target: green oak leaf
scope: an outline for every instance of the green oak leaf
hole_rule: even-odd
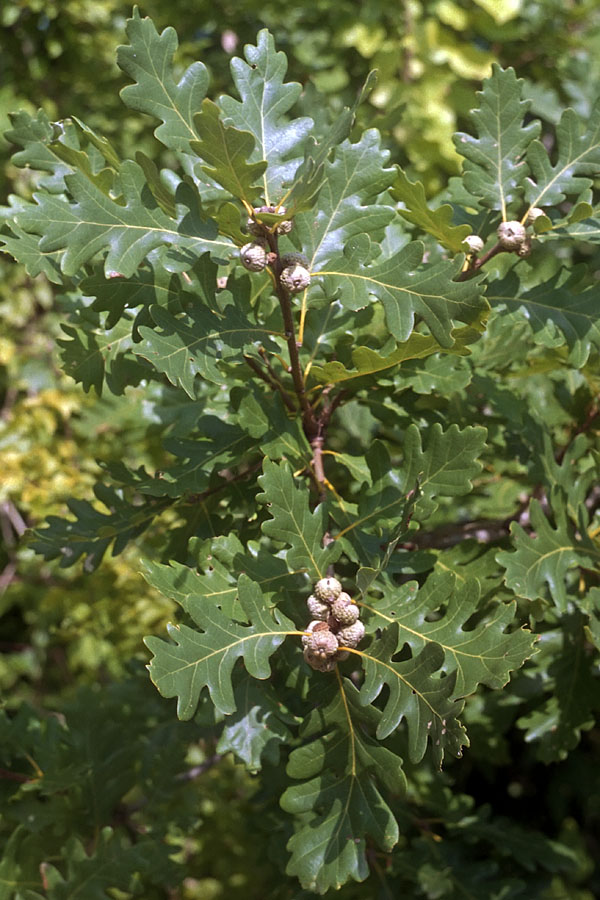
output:
[[[600,561],[600,553],[589,539],[577,538],[575,528],[568,520],[565,506],[558,503],[552,505],[556,523],[554,528],[544,513],[538,501],[534,499],[530,505],[530,520],[535,536],[528,535],[517,522],[511,522],[511,534],[514,550],[498,552],[496,559],[506,570],[505,582],[517,595],[532,600],[545,597],[547,587],[557,608],[562,612],[566,612],[568,599],[565,577],[568,570],[579,566],[596,569]]]
[[[376,376],[408,360],[425,359],[439,352],[442,348],[438,341],[430,335],[423,335],[414,331],[407,340],[397,346],[395,350],[385,356],[369,347],[360,345],[354,348],[351,355],[354,369],[348,367],[338,360],[311,366],[310,375],[319,382],[331,384],[345,383]],[[462,356],[469,354],[468,345],[478,340],[480,336],[479,330],[474,327],[455,329],[451,334],[453,341],[451,348],[445,352]]]
[[[280,612],[266,610],[261,588],[245,575],[240,575],[238,582],[238,596],[244,619],[250,624],[242,625],[225,614],[217,605],[209,604],[195,610],[194,622],[201,631],[185,625],[169,625],[167,629],[173,643],[152,636],[145,638],[145,643],[154,655],[149,667],[150,678],[164,697],[177,697],[177,716],[183,720],[190,719],[196,711],[202,690],[206,687],[216,708],[225,715],[235,712],[236,706],[231,678],[237,658],[243,657],[247,674],[254,678],[267,679],[271,673],[269,658],[288,634],[297,633],[292,622]]]
[[[256,342],[269,344],[274,333],[252,323],[234,305],[228,305],[220,312],[196,303],[190,315],[184,313],[175,316],[161,306],[151,306],[150,313],[157,328],[141,326],[139,332],[143,341],[135,347],[135,352],[149,361],[156,370],[165,374],[171,383],[182,388],[191,398],[195,398],[194,383],[197,375],[210,382],[222,384],[223,374],[219,366],[221,360],[233,357],[241,358],[243,348]]]
[[[525,740],[535,748],[537,757],[545,763],[555,762],[566,759],[568,755],[579,743],[582,731],[587,731],[594,727],[599,707],[598,692],[597,661],[586,645],[586,634],[583,627],[584,618],[578,610],[561,618],[561,629],[545,633],[541,636],[540,645],[541,649],[535,670],[541,679],[545,689],[548,693],[543,702],[517,720],[517,725],[525,731]]]
[[[132,328],[131,315],[123,316],[112,329],[103,327],[98,315],[92,311],[83,309],[72,320],[72,324],[63,324],[62,329],[68,339],[57,339],[64,370],[88,392],[93,386],[98,396],[102,396],[104,385],[112,394],[121,395],[127,386],[138,384],[148,373],[147,367],[141,365],[133,353]]]
[[[102,467],[113,479],[134,488],[142,494],[175,498],[198,494],[219,483],[219,472],[237,464],[241,458],[261,460],[262,456],[253,439],[234,422],[225,421],[215,416],[199,416],[196,425],[199,436],[195,439],[178,439],[169,437],[163,441],[164,450],[176,457],[174,464],[166,464],[153,476],[142,466],[134,470],[127,467],[119,461],[106,464]]]
[[[277,464],[267,459],[264,463],[263,474],[258,480],[265,493],[257,495],[257,502],[267,505],[271,518],[263,523],[262,530],[269,537],[288,546],[285,557],[291,571],[306,570],[314,581],[324,577],[328,566],[338,560],[343,548],[333,542],[323,548],[322,542],[327,529],[327,511],[323,503],[314,512],[309,509],[309,492],[303,481],[299,485],[288,463]]]
[[[393,661],[399,645],[399,626],[395,622],[367,647],[353,652],[362,659],[365,676],[360,692],[360,701],[365,705],[371,704],[381,693],[385,684],[389,689],[376,735],[381,740],[392,733],[404,718],[407,726],[409,755],[412,762],[418,762],[423,758],[430,740],[433,759],[439,767],[446,751],[456,756],[462,755],[461,747],[468,745],[465,730],[456,717],[462,711],[462,703],[453,699],[455,695],[456,673],[439,677],[445,658],[444,650],[436,643],[428,643],[416,657],[400,662]]]
[[[217,753],[233,752],[253,774],[261,770],[263,763],[278,766],[280,759],[280,745],[291,743],[292,735],[285,721],[294,722],[289,715],[282,714],[280,702],[277,695],[270,685],[258,685],[246,678],[235,691],[236,712],[227,717],[216,748]]]
[[[40,187],[53,193],[60,193],[64,188],[64,176],[72,172],[71,166],[58,156],[53,145],[58,133],[54,123],[50,122],[44,110],[39,109],[34,117],[23,109],[10,115],[11,129],[5,133],[7,140],[24,148],[12,155],[12,163],[19,167],[28,167],[48,174],[39,181]],[[72,129],[67,132],[72,137]]]
[[[204,99],[201,111],[194,116],[195,128],[201,139],[190,143],[191,148],[206,164],[201,167],[210,177],[233,195],[251,205],[257,193],[256,185],[268,166],[265,160],[252,163],[247,162],[255,148],[255,140],[253,134],[224,123],[220,116],[219,107],[209,99]]]
[[[0,235],[0,251],[8,253],[18,262],[23,265],[29,276],[35,277],[42,273],[54,284],[63,284],[63,277],[61,271],[61,259],[63,251],[42,252],[39,247],[39,236],[28,233],[19,227],[16,222],[12,221],[9,224],[10,231]]]
[[[74,837],[69,839],[63,851],[66,863],[66,870],[64,874],[48,862],[44,868],[44,879],[48,889],[47,896],[53,900],[68,900],[79,895],[94,900],[106,900],[108,889],[127,891],[135,874],[150,878],[168,879],[174,875],[174,867],[163,852],[158,852],[155,840],[145,839],[125,848],[110,826],[106,826],[100,831],[92,853],[88,854],[81,841]]]
[[[148,528],[157,515],[165,509],[170,501],[153,500],[140,505],[133,505],[126,501],[120,492],[111,487],[98,483],[94,489],[95,496],[110,511],[104,514],[88,501],[72,499],[66,502],[75,519],[63,519],[56,516],[48,516],[45,527],[32,530],[31,547],[47,559],[60,558],[61,567],[71,566],[85,554],[84,570],[90,572],[97,568],[106,550],[113,544],[112,556],[122,553],[128,543]]]
[[[135,83],[124,87],[119,96],[128,107],[160,119],[161,123],[155,130],[156,137],[168,148],[180,153],[189,153],[189,142],[198,137],[193,124],[194,114],[198,111],[205,96],[209,78],[207,70],[203,63],[195,62],[184,72],[179,81],[175,81],[172,61],[178,46],[177,34],[173,28],[168,27],[159,35],[151,19],[141,17],[138,10],[134,7],[133,16],[127,23],[127,35],[131,44],[117,48],[117,64]]]
[[[465,237],[471,233],[470,225],[464,225],[452,226],[453,209],[450,205],[446,204],[433,211],[428,207],[424,187],[420,182],[412,183],[399,168],[396,178],[391,188],[390,193],[393,198],[403,203],[406,208],[399,208],[398,212],[406,219],[430,234],[443,246],[455,253],[464,252],[464,247],[462,243]]]
[[[232,74],[242,101],[225,96],[221,97],[218,104],[224,115],[224,124],[233,126],[238,130],[251,133],[255,137],[256,147],[249,161],[253,163],[266,163],[267,167],[263,175],[260,193],[266,205],[280,203],[283,193],[282,185],[291,181],[300,162],[305,139],[312,126],[312,119],[304,117],[288,121],[285,115],[299,98],[301,91],[301,84],[283,82],[287,67],[287,60],[284,52],[276,51],[273,36],[265,28],[258,33],[256,46],[248,44],[244,49],[247,62],[236,57],[231,62]]]
[[[305,254],[309,260],[311,270],[316,273],[333,258],[339,255],[340,250],[349,239],[359,234],[368,233],[376,240],[395,215],[393,206],[377,199],[392,184],[395,174],[394,168],[384,168],[389,158],[389,152],[381,148],[381,135],[374,129],[369,129],[363,134],[358,142],[354,144],[346,140],[335,150],[334,159],[324,164],[323,185],[320,191],[318,207],[314,212],[303,213],[295,217],[295,231]]]
[[[558,154],[553,165],[546,146],[540,141],[533,141],[527,152],[527,160],[532,175],[527,180],[526,198],[531,207],[555,206],[561,203],[567,196],[578,195],[589,188],[600,167],[600,100],[594,106],[588,119],[584,122],[572,108],[564,111],[556,128],[556,141],[558,148]]]
[[[593,349],[600,350],[600,325],[597,314],[597,292],[595,287],[581,290],[579,274],[575,271],[570,276],[562,270],[545,281],[530,288],[521,286],[518,276],[513,272],[495,284],[486,296],[492,308],[502,304],[509,310],[522,309],[537,343],[555,346],[557,334],[561,335],[569,350],[569,362],[578,369],[584,365]]]
[[[494,63],[491,76],[483,82],[483,90],[479,93],[480,107],[470,113],[478,137],[460,132],[453,137],[457,151],[466,159],[463,168],[464,187],[487,208],[501,211],[503,219],[511,218],[510,209],[522,202],[525,178],[529,174],[525,158],[526,152],[540,131],[540,121],[534,121],[524,126],[523,121],[531,102],[521,100],[523,81],[517,78],[512,67],[504,70]]]
[[[468,426],[461,431],[455,423],[444,432],[440,424],[435,422],[423,444],[420,431],[414,423],[406,429],[403,446],[404,462],[401,468],[392,464],[388,451],[382,442],[376,440],[365,456],[371,472],[371,486],[361,492],[355,517],[346,513],[343,505],[332,507],[332,514],[342,529],[333,539],[337,540],[356,529],[360,532],[379,533],[381,529],[393,529],[401,518],[410,493],[418,485],[414,516],[419,520],[427,518],[437,507],[436,496],[459,496],[471,492],[471,481],[481,470],[481,463],[477,460],[485,445],[486,430],[478,426]]]
[[[452,573],[432,574],[421,588],[416,582],[410,582],[397,589],[387,587],[382,599],[378,602],[361,601],[361,606],[372,614],[368,624],[370,629],[382,628],[394,622],[398,624],[398,653],[406,642],[415,655],[432,642],[439,645],[445,653],[443,668],[445,672],[455,674],[454,698],[464,697],[474,692],[478,685],[483,684],[493,689],[502,688],[508,682],[511,671],[519,668],[534,651],[535,636],[525,629],[506,631],[515,622],[516,602],[496,603],[474,627],[464,628],[478,608],[480,601],[479,581],[472,577],[462,581]]]
[[[421,242],[412,242],[388,259],[367,265],[362,262],[370,255],[370,238],[366,235],[360,235],[347,244],[343,254],[328,261],[326,269],[315,272],[312,277],[325,278],[324,291],[329,298],[337,297],[345,308],[356,310],[366,306],[372,296],[380,300],[383,304],[390,333],[401,343],[408,340],[414,328],[416,315],[421,317],[429,328],[433,336],[444,349],[453,345],[453,322],[474,323],[488,307],[481,291],[480,278],[460,282],[453,280],[462,270],[462,256],[421,267],[425,247]]]
[[[194,249],[197,254],[211,250],[222,256],[233,246],[229,242],[218,239],[215,224],[196,215],[188,222],[185,217],[180,224],[166,216],[147,187],[143,169],[131,160],[125,160],[120,171],[120,182],[123,190],[124,206],[107,196],[80,172],[65,176],[65,183],[75,203],[47,194],[34,194],[36,206],[27,208],[16,215],[17,224],[27,231],[42,234],[38,247],[43,251],[65,250],[60,266],[66,275],[73,275],[99,252],[108,251],[105,260],[106,275],[116,272],[126,277],[131,276],[150,251],[164,244],[174,244]]]
[[[302,782],[290,786],[281,797],[282,808],[298,817],[298,829],[287,845],[292,854],[287,870],[289,874],[298,876],[304,888],[322,894],[331,888],[337,889],[350,878],[360,882],[370,873],[366,858],[366,838],[370,836],[380,849],[390,851],[398,841],[399,833],[397,822],[381,792],[380,787],[394,795],[404,794],[405,785],[401,758],[381,742],[375,741],[371,735],[376,729],[382,713],[373,707],[361,707],[357,689],[348,679],[331,679],[311,693],[319,705],[305,720],[300,735],[307,742],[290,753],[287,774]]]

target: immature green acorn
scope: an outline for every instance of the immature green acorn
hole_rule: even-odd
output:
[[[481,237],[475,234],[471,234],[466,236],[462,243],[467,245],[468,249],[471,254],[476,254],[483,250],[484,242]]]
[[[310,282],[310,273],[303,265],[293,265],[284,268],[280,276],[280,281],[289,293],[294,294],[300,292],[309,286]]]
[[[517,250],[522,246],[526,239],[526,231],[524,226],[518,221],[513,220],[502,222],[498,227],[497,232],[498,240],[502,248],[506,250]]]
[[[292,252],[281,255],[281,262],[282,268],[298,265],[308,269],[310,265],[308,258],[305,254],[298,252]]]
[[[267,262],[267,252],[264,242],[258,240],[245,244],[240,251],[240,258],[243,266],[250,271],[258,272],[265,269]]]

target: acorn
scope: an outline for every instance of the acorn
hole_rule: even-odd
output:
[[[339,646],[343,646],[355,649],[365,635],[365,628],[363,623],[359,619],[353,624],[345,627],[338,632],[336,636]]]
[[[350,601],[346,600],[347,594],[342,593],[331,605],[331,612],[336,621],[343,627],[352,625],[359,619],[359,609],[357,605]]]
[[[329,615],[329,605],[323,601],[319,600],[316,596],[310,595],[307,599],[307,606],[313,620],[318,620],[325,621]]]
[[[266,267],[267,261],[267,255],[265,245],[263,241],[257,240],[246,244],[240,249],[240,258],[243,266],[250,271],[262,271]]]
[[[527,225],[534,225],[535,220],[543,216],[547,215],[543,209],[535,207],[530,209],[527,216]]]
[[[484,242],[481,237],[475,234],[471,234],[466,236],[462,243],[467,245],[470,254],[475,254],[480,253],[484,246]]]
[[[318,630],[314,630],[309,637],[306,647],[314,656],[320,659],[329,658],[335,656],[338,650],[338,641],[335,635],[328,629],[322,629]]]
[[[502,248],[506,250],[517,250],[522,246],[526,239],[526,231],[524,226],[519,221],[513,220],[500,223],[497,232],[498,240]]]
[[[342,591],[342,585],[335,577],[327,577],[319,580],[314,587],[314,596],[323,602],[331,603],[341,595]]]
[[[287,291],[292,294],[299,293],[309,286],[311,277],[308,269],[301,265],[292,265],[284,268],[280,275],[280,281]]]

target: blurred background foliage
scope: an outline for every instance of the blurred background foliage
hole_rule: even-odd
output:
[[[20,537],[47,516],[67,514],[66,498],[89,498],[102,466],[121,461],[159,467],[162,450],[146,438],[153,414],[142,391],[132,386],[122,396],[86,394],[62,371],[59,356],[60,320],[70,301],[42,276],[32,278],[6,257],[0,259],[0,688],[8,718],[0,719],[0,770],[20,777],[1,777],[0,843],[35,809],[40,833],[4,849],[4,859],[31,874],[35,888],[53,891],[53,874],[38,871],[40,845],[45,859],[71,861],[75,884],[81,853],[66,838],[86,840],[86,852],[109,853],[124,827],[164,838],[179,870],[153,869],[150,857],[140,884],[124,884],[113,896],[205,898],[299,897],[294,881],[282,879],[270,861],[269,843],[288,839],[265,811],[279,788],[275,758],[267,797],[258,795],[252,777],[230,762],[212,767],[215,751],[202,724],[182,725],[146,681],[141,635],[161,631],[172,613],[171,603],[151,589],[138,574],[139,547],[164,539],[151,532],[120,556],[106,559],[94,576],[39,559]],[[228,61],[266,25],[289,60],[289,77],[304,84],[307,107],[319,92],[331,114],[353,100],[370,69],[378,69],[378,85],[360,109],[357,128],[379,127],[392,157],[434,197],[460,169],[451,134],[466,127],[475,92],[495,61],[515,67],[533,101],[531,113],[543,119],[549,147],[560,111],[570,104],[585,117],[600,85],[600,5],[594,0],[410,0],[397,4],[376,0],[317,0],[305,5],[262,0],[148,0],[140,6],[160,30],[172,24],[180,37],[179,70],[202,58],[211,72],[214,94],[230,89]],[[74,115],[110,139],[124,157],[141,148],[156,157],[150,124],[130,116],[118,97],[125,80],[114,59],[131,6],[118,0],[3,0],[0,9],[0,133],[10,128],[9,111],[42,107],[52,120]],[[513,824],[490,816],[477,799],[490,758],[478,760],[476,752],[434,784],[415,772],[415,800],[435,815],[451,813],[459,839],[437,844],[429,821],[405,823],[414,840],[396,855],[394,875],[405,883],[406,897],[451,897],[463,866],[469,896],[480,897],[474,872],[502,842],[510,842]],[[562,858],[540,843],[537,853],[557,883],[547,897],[591,899],[589,892],[565,886],[559,873],[569,871],[572,885],[589,875],[570,798],[577,794],[579,823],[598,821],[600,787],[593,742],[541,777],[553,799],[551,829],[564,833]],[[506,720],[506,734],[482,735],[487,754],[495,746],[493,779],[505,778],[512,805],[528,824],[537,824],[531,808],[539,763],[523,746],[511,747],[514,697],[481,695],[470,703],[469,722],[475,746],[485,704],[498,704],[495,716]],[[12,193],[29,198],[38,176],[10,165],[10,142],[0,137],[2,204]],[[35,775],[46,752],[45,772],[56,772],[55,790],[37,791]],[[105,803],[100,812],[89,815],[90,791]],[[364,887],[347,886],[343,897],[364,897]],[[90,705],[99,713],[100,727],[85,719]],[[0,862],[0,899],[14,896],[3,884]],[[123,774],[115,785],[107,776],[116,766]],[[115,747],[128,747],[125,759],[114,758]],[[181,885],[176,894],[163,887],[170,880]],[[121,731],[124,710],[130,726]],[[42,710],[60,711],[57,720]]]

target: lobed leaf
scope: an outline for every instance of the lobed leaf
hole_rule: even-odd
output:
[[[456,718],[462,709],[462,704],[454,700],[456,679],[455,673],[441,678],[440,672],[445,656],[443,649],[436,643],[427,644],[419,655],[403,662],[395,662],[393,658],[397,651],[399,630],[395,622],[365,650],[355,651],[363,661],[365,676],[360,695],[362,704],[370,704],[379,696],[385,684],[389,689],[376,735],[380,740],[393,732],[404,718],[407,724],[410,761],[419,762],[423,757],[430,739],[433,758],[439,767],[442,763],[445,750],[456,756],[462,755],[461,747],[468,744],[464,728]]]
[[[263,523],[262,530],[268,536],[289,547],[285,554],[286,561],[291,571],[306,570],[314,581],[325,576],[328,566],[338,559],[342,551],[342,547],[332,542],[323,548],[323,538],[327,531],[328,512],[322,503],[313,513],[309,507],[309,498],[308,489],[296,485],[293,473],[287,463],[277,464],[266,458],[263,469],[264,473],[258,480],[264,492],[256,496],[259,503],[267,504],[271,518]]]
[[[412,183],[399,168],[396,177],[390,191],[391,196],[405,205],[398,210],[401,216],[430,234],[443,246],[455,253],[464,252],[464,247],[462,243],[465,237],[471,233],[470,225],[461,225],[455,226],[451,224],[453,213],[452,207],[447,203],[433,211],[428,208],[424,187],[420,182]]]
[[[483,90],[479,92],[480,108],[471,112],[477,137],[464,133],[455,134],[454,141],[457,151],[465,158],[463,179],[465,188],[487,208],[501,211],[503,219],[512,218],[511,209],[522,202],[525,181],[528,171],[525,154],[540,130],[540,123],[536,120],[523,127],[523,120],[531,104],[521,99],[523,81],[517,78],[513,68],[502,69],[495,63],[492,68],[492,75],[484,81]]]
[[[149,361],[156,370],[164,373],[172,384],[182,388],[193,400],[195,396],[194,383],[197,375],[210,382],[222,384],[223,374],[219,366],[221,360],[236,357],[240,358],[245,347],[258,341],[269,345],[274,334],[263,327],[254,325],[234,305],[228,305],[221,311],[195,303],[192,314],[173,315],[161,306],[152,306],[149,311],[157,328],[143,326],[138,329],[144,342],[136,346],[135,352]]]
[[[594,106],[584,128],[582,120],[572,108],[564,111],[556,128],[556,141],[558,148],[556,162],[552,165],[548,151],[541,141],[533,141],[527,152],[527,159],[531,172],[531,177],[527,179],[526,197],[530,207],[555,206],[564,201],[567,196],[578,195],[589,188],[600,167],[600,100]]]
[[[507,683],[511,671],[518,669],[533,652],[535,637],[525,629],[506,631],[515,622],[516,602],[496,603],[473,628],[469,620],[478,609],[480,601],[479,581],[475,578],[459,580],[453,573],[443,572],[430,576],[421,588],[414,582],[403,585],[399,590],[387,587],[383,598],[374,605],[362,601],[361,606],[372,613],[369,628],[377,628],[394,623],[398,623],[398,653],[406,642],[414,655],[433,643],[439,645],[445,653],[443,671],[456,676],[453,698],[464,697],[474,692],[480,683],[494,689],[500,689]]]
[[[39,244],[40,251],[65,250],[60,263],[65,275],[73,275],[98,253],[107,251],[105,259],[105,271],[107,275],[116,272],[126,277],[131,276],[150,251],[164,244],[174,244],[193,249],[197,253],[211,251],[222,255],[232,247],[228,242],[217,238],[216,225],[198,215],[184,217],[179,225],[164,213],[147,187],[143,169],[137,164],[127,159],[120,169],[120,182],[123,190],[124,204],[114,201],[78,171],[64,179],[75,203],[47,194],[34,194],[36,205],[26,209],[16,215],[16,223],[27,231],[42,234]]]
[[[532,600],[545,597],[546,586],[557,608],[562,612],[566,611],[568,598],[565,578],[568,570],[575,567],[596,568],[600,560],[600,553],[588,539],[577,539],[574,526],[568,521],[565,508],[557,504],[553,510],[557,522],[554,528],[544,514],[538,500],[532,500],[530,506],[530,521],[536,536],[528,535],[517,522],[511,522],[511,536],[515,550],[498,552],[496,559],[506,570],[505,583],[518,595]]]
[[[537,342],[552,346],[556,345],[557,332],[569,348],[569,360],[573,366],[580,368],[585,364],[591,352],[600,349],[600,325],[597,314],[596,288],[581,289],[577,271],[568,277],[565,272],[559,272],[546,281],[529,288],[522,287],[516,274],[511,271],[506,278],[495,284],[486,296],[492,307],[504,304],[509,310],[521,308]]]
[[[198,137],[194,127],[193,116],[200,108],[206,93],[209,79],[206,67],[200,62],[193,63],[176,83],[173,72],[173,58],[178,46],[177,33],[169,26],[159,35],[150,17],[141,18],[138,9],[134,8],[132,18],[128,20],[126,27],[130,45],[117,48],[117,62],[119,67],[136,82],[123,88],[120,94],[122,100],[129,107],[159,119],[162,123],[155,130],[156,137],[168,148],[180,153],[189,153],[189,142]]]
[[[208,688],[212,702],[221,713],[228,714],[235,712],[236,705],[231,677],[237,659],[243,657],[246,670],[252,678],[267,679],[271,673],[269,658],[288,634],[296,634],[293,623],[277,610],[274,614],[265,608],[262,592],[259,586],[245,575],[240,575],[238,582],[238,596],[243,615],[250,624],[240,625],[215,605],[194,606],[194,620],[200,631],[185,625],[168,625],[168,631],[173,643],[151,636],[144,639],[146,644],[154,656],[149,666],[150,678],[164,697],[177,697],[177,716],[184,721],[194,716],[203,688]]]
[[[336,149],[333,161],[324,163],[323,184],[319,194],[319,201],[317,210],[295,216],[295,230],[304,252],[309,259],[310,267],[315,274],[332,259],[337,257],[347,241],[359,234],[369,233],[375,241],[395,215],[392,205],[376,200],[392,184],[395,173],[393,168],[385,168],[389,158],[389,151],[381,149],[381,135],[374,129],[366,130],[355,145],[346,140]]]
[[[218,104],[224,115],[224,122],[241,131],[250,132],[254,137],[257,146],[248,160],[253,163],[266,163],[267,167],[262,177],[261,194],[266,205],[277,204],[282,200],[284,183],[291,181],[300,162],[304,140],[313,124],[310,118],[304,117],[288,121],[285,115],[299,98],[302,85],[283,81],[288,66],[284,52],[276,51],[273,36],[265,28],[258,33],[256,46],[247,44],[244,51],[247,62],[235,57],[231,64],[232,74],[242,102],[226,96],[221,97]]]
[[[366,838],[370,837],[383,850],[390,851],[399,839],[398,825],[376,782],[393,794],[403,794],[405,787],[402,759],[382,743],[374,740],[371,734],[382,714],[373,707],[361,708],[357,690],[349,680],[338,677],[333,684],[325,682],[320,690],[314,690],[320,704],[305,720],[300,736],[309,741],[291,753],[287,769],[288,775],[303,782],[287,789],[280,800],[283,809],[299,817],[298,829],[287,845],[292,854],[287,870],[289,874],[298,876],[304,888],[323,894],[332,887],[338,889],[350,878],[362,882],[370,873],[366,858]]]
[[[100,483],[93,488],[97,499],[109,509],[108,513],[102,512],[87,501],[71,499],[66,502],[75,519],[65,519],[49,515],[44,528],[32,530],[31,546],[46,559],[60,558],[61,567],[71,566],[83,555],[85,556],[84,569],[89,572],[97,568],[108,548],[113,544],[112,555],[116,556],[122,552],[130,541],[145,531],[156,517],[169,505],[169,501],[153,500],[134,506],[125,500],[120,491]]]
[[[251,205],[256,195],[256,185],[268,166],[266,160],[249,164],[248,159],[252,156],[255,146],[254,136],[250,132],[239,130],[225,123],[221,120],[219,107],[209,99],[204,99],[201,111],[194,116],[195,128],[201,139],[190,142],[191,149],[206,163],[202,168],[210,177],[233,195]]]
[[[388,259],[370,264],[364,262],[370,256],[370,238],[366,235],[361,235],[346,245],[343,254],[328,261],[326,269],[313,274],[325,279],[324,290],[329,298],[337,297],[345,308],[356,310],[368,305],[371,295],[383,303],[390,333],[400,342],[407,341],[414,329],[416,316],[422,318],[439,344],[446,349],[453,345],[453,321],[469,324],[476,322],[488,307],[482,295],[479,277],[461,282],[453,280],[461,272],[463,256],[421,267],[425,246],[420,242],[410,243]]]

